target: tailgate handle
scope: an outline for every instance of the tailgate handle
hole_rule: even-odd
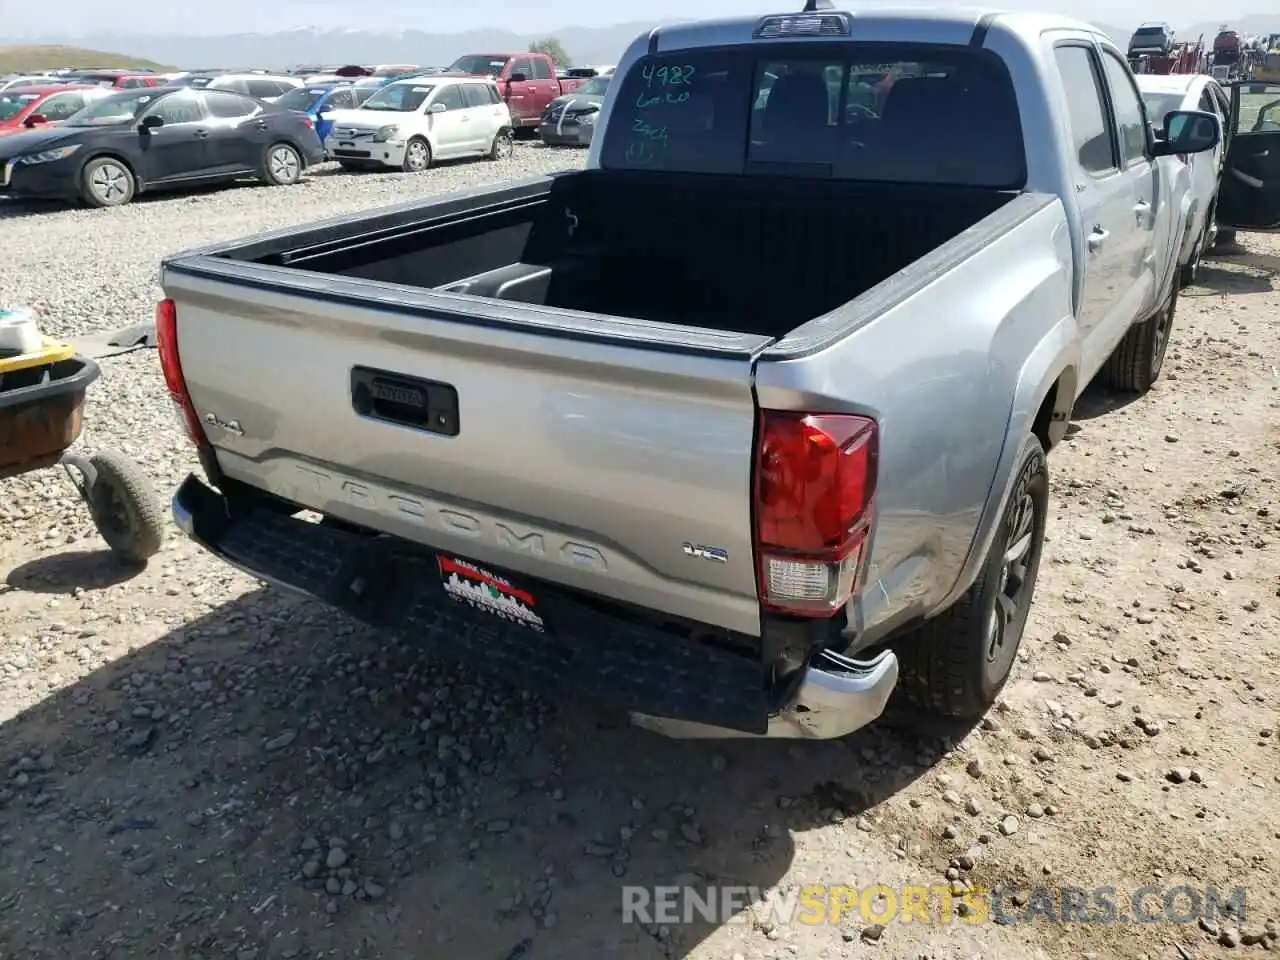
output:
[[[353,367],[351,373],[351,389],[352,407],[359,416],[443,436],[457,436],[460,430],[457,391],[451,384],[362,367]]]

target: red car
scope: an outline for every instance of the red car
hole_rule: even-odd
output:
[[[63,85],[15,87],[0,92],[0,136],[24,131],[32,128],[61,122],[79,111],[90,101],[111,94],[111,90],[97,86],[64,84]]]
[[[113,85],[117,89],[130,89],[142,87],[153,87],[165,85],[163,79],[159,76],[152,74],[142,74],[138,75],[122,75],[116,78]]]

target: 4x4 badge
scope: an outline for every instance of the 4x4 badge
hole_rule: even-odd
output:
[[[720,563],[727,563],[728,557],[726,549],[712,546],[683,542],[682,548],[685,555],[695,558]]]

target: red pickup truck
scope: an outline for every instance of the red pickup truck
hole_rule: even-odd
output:
[[[445,70],[445,74],[493,77],[510,110],[513,123],[516,128],[537,126],[552,100],[575,89],[585,82],[585,78],[558,79],[554,62],[545,54],[525,52],[521,53],[474,54],[461,56]]]

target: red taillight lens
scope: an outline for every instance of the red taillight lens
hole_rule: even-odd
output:
[[[307,115],[304,115],[303,120],[305,125],[309,128],[314,129],[314,125],[311,117]]]
[[[157,304],[155,316],[156,339],[163,374],[169,394],[182,416],[184,425],[191,440],[199,447],[206,447],[208,442],[191,400],[182,370],[178,348],[176,307],[173,299],[164,299]]]
[[[768,608],[805,616],[829,616],[845,605],[852,594],[870,527],[877,474],[878,430],[874,419],[853,415],[821,415],[763,410],[759,430],[756,471],[756,544],[761,602]]]

